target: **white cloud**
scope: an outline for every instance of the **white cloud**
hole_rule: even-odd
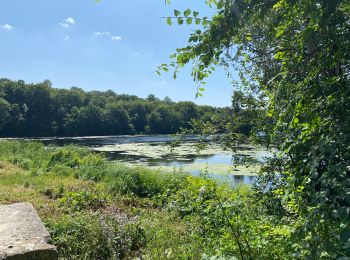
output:
[[[64,37],[64,41],[69,41],[70,39],[71,38],[67,35]]]
[[[120,36],[112,36],[112,40],[118,41],[123,39],[122,38],[121,36]]]
[[[71,18],[66,18],[66,19],[59,23],[59,25],[65,28],[66,28],[70,27],[76,23],[74,19],[75,18],[73,18],[69,17]]]
[[[97,37],[100,36],[106,36],[110,37],[111,36],[110,32],[106,31],[102,31],[104,32],[96,32],[92,35]]]
[[[122,38],[121,36],[112,35],[110,32],[106,31],[103,31],[101,32],[97,32],[93,33],[93,37],[107,37],[114,41],[118,41],[123,39]]]
[[[74,18],[70,18],[72,17],[66,19],[63,21],[67,24],[71,24],[71,25],[75,24],[75,22]]]
[[[70,25],[65,23],[59,23],[59,25],[66,28],[70,27]]]
[[[13,26],[12,26],[8,24],[4,24],[6,25],[1,25],[1,28],[5,30],[9,31],[13,29]]]

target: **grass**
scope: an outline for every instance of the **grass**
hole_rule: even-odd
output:
[[[139,167],[130,168],[124,165],[105,162],[102,157],[89,153],[87,150],[72,146],[61,148],[51,147],[47,149],[41,143],[11,141],[2,141],[0,153],[0,204],[7,204],[24,201],[32,203],[40,215],[51,234],[53,244],[57,246],[61,258],[76,259],[110,259],[131,258],[142,255],[152,258],[153,252],[152,246],[164,242],[158,234],[171,232],[178,238],[182,237],[179,227],[184,225],[181,219],[173,217],[159,209],[154,201],[148,198],[161,193],[175,185],[182,178]],[[160,225],[166,225],[166,232],[158,233]]]
[[[142,167],[133,167],[105,161],[103,157],[89,152],[85,149],[73,146],[63,147],[45,147],[40,143],[20,141],[0,141],[0,204],[7,204],[26,201],[33,204],[51,234],[52,241],[58,248],[60,258],[68,259],[204,259],[214,257],[223,257],[232,258],[240,256],[238,242],[243,243],[244,254],[251,258],[258,256],[262,259],[268,259],[275,254],[282,255],[284,251],[274,243],[282,240],[290,233],[280,225],[272,225],[271,219],[256,202],[251,189],[246,186],[239,186],[233,189],[224,185],[220,185],[209,179],[194,177],[181,173],[167,173]],[[240,233],[239,242],[234,238]]]

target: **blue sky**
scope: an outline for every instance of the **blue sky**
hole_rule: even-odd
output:
[[[92,0],[13,0],[2,1],[0,11],[0,78],[22,79],[28,82],[38,82],[48,79],[52,81],[54,87],[65,88],[77,86],[87,90],[106,90],[110,89],[120,94],[125,93],[145,97],[151,93],[161,98],[168,96],[176,101],[185,100],[191,100],[198,104],[205,104],[217,106],[229,106],[231,101],[232,86],[221,69],[208,80],[204,97],[195,99],[196,86],[190,75],[190,67],[184,69],[176,80],[172,79],[171,74],[164,74],[160,77],[154,72],[157,66],[170,60],[169,56],[177,48],[185,45],[190,31],[194,27],[180,26],[174,25],[170,27],[162,17],[172,14],[174,8],[181,10],[188,8],[199,11],[202,15],[207,15],[210,11],[203,1],[193,0],[172,0],[171,6],[165,5],[164,0],[139,0],[133,1],[111,0],[102,0],[99,4]]]

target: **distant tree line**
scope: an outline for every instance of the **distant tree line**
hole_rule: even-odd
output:
[[[200,120],[217,124],[223,122],[225,118],[229,118],[233,110],[232,108],[217,108],[209,106],[199,106],[190,101],[174,102],[168,97],[161,100],[151,94],[145,99],[132,95],[118,94],[110,90],[104,92],[98,91],[86,92],[80,88],[74,87],[67,89],[52,88],[50,80],[35,84],[26,84],[23,80],[15,81],[0,78],[0,137],[68,136],[103,135],[138,134],[168,134],[175,133],[181,129],[190,127],[191,120]]]

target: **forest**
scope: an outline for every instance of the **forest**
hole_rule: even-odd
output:
[[[7,137],[31,137],[54,136],[76,136],[146,134],[174,134],[182,128],[189,128],[191,120],[199,120],[219,124],[230,117],[232,113],[232,108],[217,108],[209,106],[202,106],[196,105],[192,102],[173,102],[167,96],[163,101],[151,94],[145,99],[130,95],[117,94],[112,91],[103,92],[99,91],[86,92],[76,86],[69,89],[57,89],[52,87],[49,81],[36,84],[27,84],[23,81],[13,81],[6,79],[0,79],[0,136]]]

